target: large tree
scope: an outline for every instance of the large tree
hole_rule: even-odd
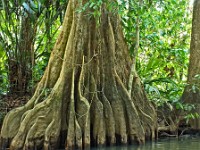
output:
[[[98,5],[99,17],[93,17],[97,9],[89,8],[77,12],[90,1],[82,0],[69,0],[64,20],[61,31],[50,57],[49,62],[42,79],[39,83],[33,96],[26,105],[11,111],[7,114],[4,120],[1,132],[1,140],[0,144],[3,149],[10,148],[10,150],[27,149],[54,149],[64,143],[66,148],[85,148],[91,145],[110,145],[118,143],[124,144],[135,142],[144,143],[146,138],[154,138],[156,129],[156,113],[152,104],[148,101],[139,77],[135,71],[131,73],[131,59],[123,35],[119,17],[116,12],[111,11],[105,6],[109,3],[114,3],[114,1],[109,1]]]
[[[183,99],[184,102],[192,104],[195,104],[195,108],[192,113],[196,113],[200,114],[200,29],[200,0],[195,0],[194,3],[193,8],[193,12],[192,31],[190,49],[189,69],[188,70],[188,82],[187,80],[188,85],[185,88],[182,99]],[[200,120],[197,116],[197,118],[191,120],[190,123],[191,127],[194,129],[200,129]]]

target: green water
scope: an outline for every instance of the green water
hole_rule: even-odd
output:
[[[91,150],[200,150],[200,137],[193,137],[187,138],[187,137],[185,138],[169,138],[161,139],[157,141],[153,142],[148,142],[144,145],[138,146],[132,145],[134,146],[117,146],[113,147],[99,148],[94,148]]]

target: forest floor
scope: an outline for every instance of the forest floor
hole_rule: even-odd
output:
[[[11,110],[14,108],[24,105],[30,98],[30,96],[28,95],[21,96],[15,95],[2,95],[4,96],[0,96],[0,130],[1,128],[1,124],[2,126],[4,116]]]

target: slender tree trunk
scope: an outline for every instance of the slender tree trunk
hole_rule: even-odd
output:
[[[198,112],[196,113],[200,114],[200,73],[200,32],[200,0],[195,0],[194,5],[193,12],[192,31],[191,41],[190,50],[189,68],[188,73],[188,85],[185,89],[182,97],[183,101],[187,103],[194,104],[195,108],[195,109],[193,112],[193,113]],[[200,119],[198,118],[191,120],[190,125],[195,129],[200,129]]]
[[[68,6],[61,31],[50,57],[49,62],[43,77],[39,83],[33,96],[25,106],[16,109],[12,111],[5,117],[1,133],[1,142],[0,144],[2,148],[9,146],[10,150],[27,149],[54,149],[64,143],[65,149],[76,149],[74,148],[84,149],[92,145],[101,145],[126,144],[134,142],[144,143],[146,138],[155,139],[156,123],[156,113],[152,104],[148,101],[139,77],[136,72],[132,84],[132,91],[128,92],[131,61],[126,43],[125,43],[120,22],[119,16],[108,11],[105,4],[103,4],[100,11],[101,15],[97,24],[97,18],[87,17],[93,10],[86,10],[80,13],[75,10],[83,7],[85,1],[73,0],[69,0]]]
[[[28,87],[28,83],[29,84],[32,78],[32,60],[34,59],[32,53],[34,53],[33,46],[34,31],[32,26],[31,21],[29,17],[23,17],[21,23],[21,30],[20,32],[19,39],[16,39],[16,55],[12,57],[12,56],[8,58],[9,64],[9,72],[8,72],[10,88],[9,90],[9,94],[23,95],[31,91],[30,90]]]

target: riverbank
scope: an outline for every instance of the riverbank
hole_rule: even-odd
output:
[[[129,145],[113,146],[109,147],[93,148],[89,149],[92,150],[199,150],[200,148],[200,138],[198,135],[197,137],[183,138],[179,138],[169,137],[161,138],[157,140],[153,141],[149,141],[147,142],[143,145]],[[63,148],[62,150],[64,150]]]

